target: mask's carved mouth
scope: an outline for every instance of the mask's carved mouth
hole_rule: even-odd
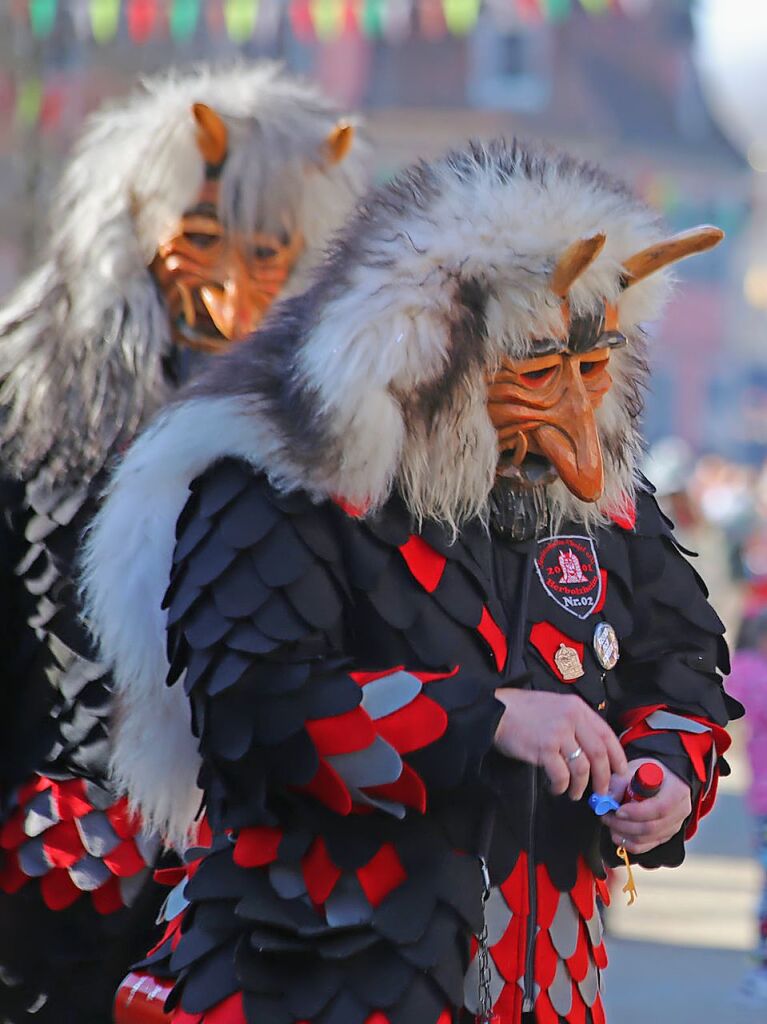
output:
[[[520,487],[529,489],[546,486],[554,482],[559,475],[552,463],[544,456],[528,451],[520,465],[516,465],[517,452],[513,450],[503,450],[499,458],[497,468],[497,475],[512,482]]]

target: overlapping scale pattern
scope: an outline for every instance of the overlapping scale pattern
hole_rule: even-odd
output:
[[[606,959],[595,898],[602,866],[598,851],[599,824],[584,805],[550,797],[538,772],[491,750],[498,709],[492,693],[498,685],[526,685],[555,692],[576,692],[593,707],[615,715],[631,711],[635,681],[654,657],[689,658],[686,644],[655,649],[656,637],[637,635],[651,627],[658,584],[669,601],[666,528],[649,500],[640,500],[638,521],[600,531],[593,543],[603,588],[591,615],[574,616],[534,582],[535,541],[512,546],[472,523],[455,539],[433,523],[416,530],[398,498],[367,518],[340,503],[313,504],[304,494],[281,495],[244,463],[224,459],[196,481],[178,524],[174,568],[166,599],[172,682],[187,688],[204,763],[202,777],[213,830],[212,845],[167,902],[165,934],[138,970],[150,977],[177,979],[165,1012],[179,1024],[467,1024],[479,998],[475,938],[483,924],[478,846],[491,807],[488,860],[492,890],[485,911],[495,1012],[501,1024],[519,1024],[526,994],[542,1024],[604,1024],[599,981]],[[690,662],[675,707],[693,690],[722,718],[724,705],[716,672]],[[607,621],[614,627],[627,665],[606,674],[591,645],[595,624]],[[565,680],[552,656],[560,643],[571,644],[585,667],[581,678]],[[694,646],[718,642],[711,612],[690,611]]]
[[[110,804],[111,795],[94,784],[74,779],[61,782],[41,776],[20,790],[18,808],[0,828],[0,890],[13,894],[29,883],[38,885],[45,905],[54,912],[65,909],[86,895],[99,914],[108,914],[131,904],[144,882],[158,852],[159,839],[143,837],[139,821],[129,814],[125,798]]]
[[[409,535],[380,537],[353,524],[362,558],[348,559],[348,515],[331,505],[318,508],[299,495],[280,497],[245,465],[224,461],[197,483],[179,523],[173,576],[166,600],[170,627],[171,679],[183,672],[206,762],[208,805],[217,838],[184,890],[191,903],[183,924],[146,962],[156,971],[161,962],[180,978],[172,999],[177,1019],[206,1019],[240,1005],[248,1021],[362,1024],[379,1011],[392,1024],[435,1022],[460,999],[470,934],[481,925],[477,858],[453,849],[438,822],[425,816],[434,795],[477,773],[501,712],[490,687],[451,662],[449,648],[430,652],[428,669],[416,655],[408,632],[425,618],[444,579],[446,560],[424,544],[400,553]],[[365,671],[358,640],[360,603],[404,637],[401,648],[409,661]],[[449,583],[442,599],[454,609],[453,629],[480,624],[483,602],[452,601]],[[486,672],[495,654],[478,634],[473,655]],[[428,566],[430,591],[414,585],[413,576]],[[404,597],[397,607],[396,588],[405,581]]]

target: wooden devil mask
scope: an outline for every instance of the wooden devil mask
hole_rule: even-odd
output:
[[[606,302],[597,316],[571,317],[568,296],[573,283],[599,255],[606,238],[600,234],[575,242],[559,257],[548,284],[561,303],[563,326],[560,336],[535,340],[533,357],[521,360],[503,359],[499,368],[488,381],[488,410],[498,435],[499,457],[496,475],[525,490],[553,482],[558,476],[574,495],[585,502],[596,502],[604,490],[603,456],[595,413],[613,383],[608,369],[612,350],[627,343],[620,330],[617,306]],[[725,236],[718,228],[701,226],[655,244],[624,260],[620,286],[625,289],[675,261],[712,248]]]
[[[185,212],[173,234],[159,244],[151,269],[163,293],[170,313],[174,338],[177,344],[208,352],[224,351],[253,332],[272,303],[282,290],[304,248],[304,241],[299,231],[286,228],[278,235],[236,232],[227,229],[218,216],[221,174],[228,154],[229,136],[226,124],[214,109],[197,102],[191,109],[197,125],[196,142],[205,163],[205,179],[195,206]],[[352,125],[340,123],[329,134],[317,162],[326,165],[340,162],[350,150],[354,132]]]

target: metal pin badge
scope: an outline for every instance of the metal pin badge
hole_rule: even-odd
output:
[[[579,678],[584,675],[584,670],[579,656],[577,651],[561,642],[558,649],[554,654],[554,661],[557,668],[565,681],[571,681]]]
[[[593,647],[597,660],[604,670],[608,671],[614,668],[619,660],[620,651],[619,642],[615,630],[611,624],[606,622],[599,622],[595,628],[593,638]]]

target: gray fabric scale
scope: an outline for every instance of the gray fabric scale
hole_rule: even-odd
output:
[[[591,918],[584,921],[591,942],[592,948],[599,946],[602,940],[603,932],[603,928],[600,915],[595,905],[594,911]]]
[[[134,876],[124,877],[119,879],[119,887],[122,901],[125,906],[131,906],[143,888],[149,874],[149,868],[137,872]]]
[[[308,890],[300,866],[274,863],[269,866],[269,876],[272,887],[281,898],[288,900],[305,895]]]
[[[347,785],[358,787],[376,786],[396,781],[402,773],[403,769],[401,758],[395,749],[380,737],[376,737],[375,741],[365,749],[349,753],[329,756],[327,760],[338,773]]]
[[[553,945],[560,957],[564,960],[569,959],[576,951],[579,933],[579,927],[580,917],[573,905],[571,898],[563,893],[560,897],[555,915],[549,930]]]
[[[476,955],[468,966],[464,981],[464,1005],[469,1012],[476,1014],[479,1009],[479,969],[478,958]],[[505,986],[505,981],[496,967],[491,954],[489,958],[490,982],[490,993],[492,1005],[496,1002]]]
[[[373,911],[356,876],[347,874],[340,877],[331,894],[325,902],[325,912],[327,923],[332,927],[345,927],[366,923],[371,919]]]
[[[188,879],[184,878],[170,891],[161,908],[156,921],[158,925],[172,921],[189,906],[189,902],[185,894],[186,887]]]
[[[18,851],[19,865],[26,876],[34,878],[42,877],[50,871],[52,867],[44,851],[42,837],[38,836],[23,844]]]
[[[555,975],[547,994],[556,1012],[561,1016],[566,1017],[572,1007],[573,994],[571,977],[566,965],[563,960],[558,960]]]
[[[94,857],[104,857],[113,851],[122,841],[112,827],[109,821],[101,811],[95,810],[77,819],[75,823],[79,834],[86,851]]]
[[[92,892],[104,885],[113,876],[102,860],[88,854],[68,869],[69,876],[77,888],[84,892]]]
[[[60,821],[60,817],[56,809],[51,788],[36,794],[27,806],[24,822],[24,828],[25,834],[31,837],[37,837]]]
[[[411,703],[422,690],[422,682],[406,671],[399,671],[369,682],[362,689],[362,707],[371,718],[375,720],[395,712]]]
[[[592,1007],[597,997],[600,987],[600,973],[593,960],[589,954],[589,966],[585,977],[582,981],[577,983],[582,997],[587,1006]]]
[[[493,947],[502,939],[506,932],[513,915],[512,911],[508,906],[500,888],[493,887],[484,910],[484,915],[488,933],[487,943],[489,947]]]
[[[147,835],[140,831],[134,838],[134,841],[139,853],[147,865],[153,864],[160,847],[160,840],[157,834]]]
[[[404,805],[398,802],[386,800],[381,798],[371,796],[352,786],[348,786],[349,792],[352,799],[355,803],[371,806],[401,820],[405,817],[406,809]]]

